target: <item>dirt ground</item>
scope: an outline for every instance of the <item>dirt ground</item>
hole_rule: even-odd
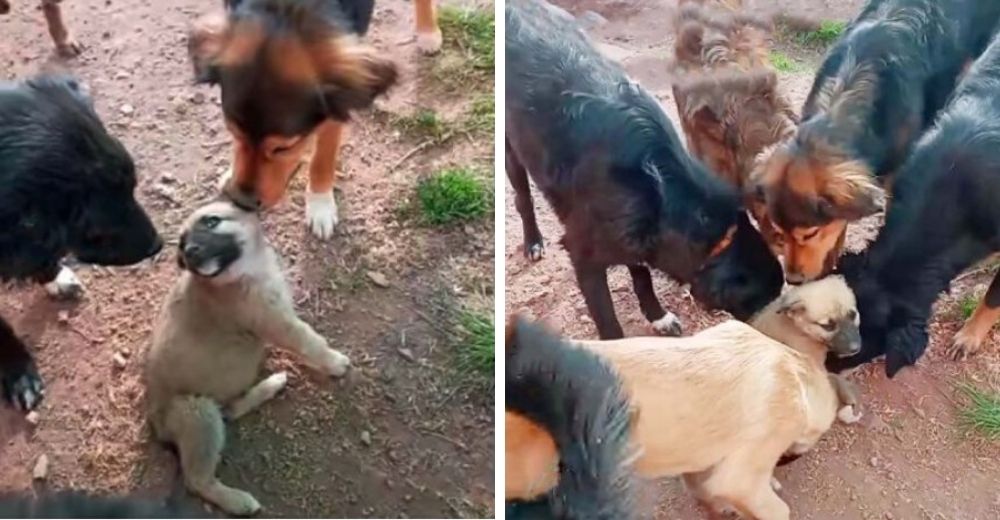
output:
[[[853,426],[835,425],[813,453],[775,472],[785,488],[780,494],[792,508],[794,519],[879,519],[982,520],[1000,518],[1000,445],[984,442],[961,429],[955,414],[963,399],[955,390],[955,383],[995,381],[1000,371],[1000,350],[996,346],[996,330],[985,353],[962,364],[944,359],[943,350],[961,324],[957,301],[970,291],[981,295],[993,272],[986,271],[960,277],[937,304],[929,352],[914,369],[889,382],[881,364],[871,364],[852,376],[861,388],[866,416]],[[525,312],[550,323],[570,337],[594,338],[597,334],[575,282],[567,255],[557,244],[562,228],[540,194],[536,199],[539,223],[547,244],[545,259],[533,265],[523,257],[521,223],[514,206],[512,189],[507,184],[505,209],[506,313]],[[622,63],[630,75],[656,96],[676,123],[676,107],[671,97],[667,60],[672,54],[671,22],[675,6],[673,0],[558,0],[559,4],[590,23],[590,34],[603,52]],[[701,514],[678,480],[669,479],[644,485],[641,504],[662,520],[701,518]],[[688,334],[727,318],[724,313],[703,311],[677,283],[661,274],[653,277],[657,293],[664,305],[680,316]],[[640,312],[625,268],[613,269],[608,279],[618,315],[627,335],[647,335],[652,333]],[[757,0],[756,10],[779,9],[826,19],[849,20],[862,1],[784,0],[776,2]],[[798,106],[804,99],[821,56],[819,51],[804,49],[779,42],[777,48],[803,65],[798,72],[781,74],[781,85]],[[860,248],[875,235],[880,224],[877,217],[852,226],[848,239],[851,248]]]
[[[412,3],[401,0],[379,0],[368,40],[402,66],[403,81],[375,111],[358,115],[343,153],[338,194],[342,219],[333,240],[323,243],[311,237],[304,224],[302,179],[297,179],[288,199],[264,218],[269,237],[284,257],[297,302],[306,320],[351,358],[356,369],[347,382],[325,381],[282,353],[271,356],[267,368],[289,370],[291,381],[281,396],[230,427],[220,475],[222,481],[253,493],[269,517],[492,517],[494,498],[494,388],[471,385],[455,368],[454,313],[460,308],[493,314],[494,219],[440,229],[403,219],[399,210],[411,197],[418,177],[447,166],[472,166],[492,177],[494,149],[492,135],[462,136],[442,146],[414,149],[419,144],[393,127],[390,115],[412,113],[418,105],[447,115],[465,110],[471,99],[441,90],[423,73],[437,58],[421,58],[412,39]],[[64,17],[86,49],[82,57],[63,63],[55,59],[37,1],[13,1],[13,13],[0,18],[0,79],[22,78],[43,69],[67,67],[88,82],[99,112],[111,132],[121,138],[134,157],[140,179],[137,193],[169,243],[163,254],[136,267],[114,269],[81,267],[77,272],[87,289],[81,303],[51,302],[36,285],[0,289],[0,310],[33,345],[48,390],[36,428],[8,410],[0,411],[0,491],[32,488],[32,468],[43,453],[51,463],[45,488],[78,488],[115,493],[135,492],[149,496],[181,495],[175,456],[152,441],[143,416],[139,353],[148,340],[160,301],[178,273],[173,255],[178,225],[197,205],[215,195],[215,181],[229,163],[229,137],[223,126],[218,88],[194,85],[186,51],[186,28],[196,17],[221,6],[221,1],[76,0],[64,3]],[[461,0],[461,6],[494,10],[490,0]],[[373,283],[372,272],[385,276],[387,287]]]

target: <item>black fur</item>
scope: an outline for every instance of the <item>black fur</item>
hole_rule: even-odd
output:
[[[528,173],[549,201],[566,230],[563,242],[573,263],[582,292],[602,339],[622,337],[622,331],[614,312],[606,282],[606,268],[616,265],[629,265],[644,315],[653,322],[666,314],[653,294],[647,265],[663,271],[683,282],[690,282],[696,298],[709,307],[722,307],[744,320],[777,296],[782,284],[781,267],[745,215],[738,192],[685,153],[678,136],[656,100],[626,76],[621,68],[602,57],[568,16],[539,0],[519,0],[506,3],[506,136],[507,174],[517,193],[517,206],[524,223],[525,251],[540,250],[542,239],[537,227],[527,179]],[[739,227],[731,246],[709,261],[710,252],[732,226]]]
[[[998,37],[975,63],[960,84],[935,125],[921,139],[893,183],[892,200],[885,224],[876,240],[865,253],[846,256],[840,268],[857,296],[863,346],[861,353],[851,358],[827,361],[834,371],[849,368],[886,354],[886,373],[891,377],[904,367],[914,364],[926,350],[928,339],[927,324],[934,301],[956,275],[1000,248],[1000,121],[1000,41]]]
[[[61,491],[36,497],[21,493],[0,493],[0,518],[183,518],[202,518],[207,516],[203,511],[173,503],[133,497],[110,497],[94,495],[76,491]]]
[[[629,404],[616,374],[594,354],[571,346],[539,325],[517,318],[508,334],[506,342],[506,410],[519,414],[541,426],[550,433],[557,447],[560,459],[559,483],[551,492],[531,502],[508,502],[505,507],[507,520],[629,520],[637,517],[633,510],[632,477],[628,467],[630,420]]]
[[[223,272],[242,255],[242,247],[235,235],[215,231],[216,227],[222,222],[222,218],[214,215],[206,215],[193,225],[191,229],[183,232],[180,238],[178,246],[178,262],[181,267],[201,276],[215,276]],[[213,273],[205,273],[203,269],[210,261],[217,267]]]
[[[954,89],[963,67],[986,49],[1000,17],[1000,3],[995,0],[870,0],[828,52],[818,72],[804,107],[795,144],[809,146],[818,141],[824,141],[864,162],[876,176],[891,174],[902,164],[924,129],[930,126]],[[858,125],[831,119],[831,114],[818,102],[823,85],[833,78],[845,83],[848,90],[857,86],[852,79],[861,66],[872,67],[877,77],[873,103],[862,99],[855,103],[848,102],[843,115],[856,119]]]
[[[134,198],[136,178],[132,159],[118,140],[108,134],[94,111],[91,101],[73,78],[60,76],[41,76],[23,83],[0,83],[0,248],[0,280],[29,279],[46,282],[56,278],[62,257],[73,255],[83,262],[107,265],[126,265],[135,263],[155,254],[162,248],[162,242],[149,218]],[[21,341],[9,339],[0,342],[0,377],[5,383],[4,394],[40,386],[31,358]],[[29,398],[22,392],[15,400],[26,402]]]

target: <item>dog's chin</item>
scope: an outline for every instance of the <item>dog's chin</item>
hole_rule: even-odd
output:
[[[195,263],[187,261],[188,271],[201,278],[214,279],[221,277],[228,269],[231,263],[223,263],[219,258],[211,258]]]

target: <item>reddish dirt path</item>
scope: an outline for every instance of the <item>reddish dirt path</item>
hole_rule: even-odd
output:
[[[1000,446],[983,443],[961,432],[956,420],[956,406],[961,400],[954,390],[955,382],[995,380],[1000,373],[1000,357],[995,332],[987,353],[963,364],[943,359],[942,348],[961,324],[954,309],[960,296],[973,289],[982,294],[991,272],[963,278],[938,303],[930,350],[915,370],[887,381],[880,364],[866,367],[853,376],[861,390],[866,415],[857,426],[835,425],[813,453],[775,473],[785,488],[780,494],[789,504],[796,519],[911,519],[986,520],[1000,517]],[[540,194],[536,199],[539,222],[547,243],[546,258],[534,265],[523,258],[521,223],[513,204],[513,191],[506,185],[506,313],[527,312],[554,325],[569,337],[592,338],[597,336],[575,282],[567,255],[558,245],[562,229]],[[670,29],[674,5],[671,0],[586,0],[579,2],[557,1],[578,16],[591,9],[605,18],[589,31],[604,53],[622,62],[630,74],[657,97],[676,122],[666,59],[672,54]],[[702,516],[675,478],[645,485],[642,503],[660,519],[690,519]],[[724,319],[725,314],[705,312],[675,283],[661,274],[653,279],[660,299],[681,318],[688,334]],[[625,268],[613,269],[609,281],[618,314],[627,335],[647,335],[652,332],[641,315]],[[789,9],[827,19],[848,19],[862,2],[854,1],[788,0],[774,3],[759,0],[757,6]],[[781,84],[798,105],[811,84],[814,65],[821,55],[796,49],[781,49],[808,65],[802,72],[782,75]],[[880,226],[877,218],[852,227],[849,240],[854,248],[862,247]]]
[[[489,135],[459,140],[414,156],[392,172],[389,168],[416,146],[381,117],[361,113],[344,150],[340,184],[341,224],[333,241],[319,244],[304,227],[301,178],[286,201],[265,218],[269,236],[284,256],[297,301],[306,318],[358,367],[349,382],[325,382],[283,354],[272,356],[267,368],[290,370],[291,380],[282,396],[230,427],[220,475],[225,482],[254,493],[268,516],[313,517],[469,517],[493,514],[494,421],[492,388],[476,390],[460,382],[453,371],[454,341],[445,330],[449,313],[459,305],[493,313],[494,220],[440,230],[425,228],[397,217],[419,176],[449,165],[469,165],[491,173],[493,144]],[[43,452],[52,461],[47,486],[163,496],[177,487],[175,456],[151,442],[142,414],[139,353],[146,343],[159,302],[177,274],[170,246],[158,258],[127,269],[79,269],[88,291],[80,304],[54,304],[34,285],[0,291],[0,311],[34,344],[41,371],[49,386],[36,429],[8,410],[0,410],[0,491],[30,488],[32,466]],[[102,119],[135,156],[140,178],[138,193],[166,238],[176,244],[176,227],[194,207],[215,194],[215,180],[229,162],[229,140],[222,123],[218,89],[194,85],[186,53],[185,28],[193,19],[223,4],[219,1],[76,0],[64,4],[65,18],[87,50],[67,66],[89,83]],[[411,37],[412,3],[401,0],[379,0],[369,40],[403,66],[403,82],[379,108],[390,113],[410,113],[419,105],[447,114],[465,111],[471,99],[439,91],[418,69],[431,62],[419,56]],[[13,13],[0,19],[0,78],[22,78],[54,63],[42,15],[28,0],[15,2]],[[365,276],[369,270],[385,274],[389,288],[375,287]],[[451,2],[493,10],[490,0]],[[398,351],[404,338],[413,359],[405,359]],[[116,352],[126,357],[124,368],[114,366]]]

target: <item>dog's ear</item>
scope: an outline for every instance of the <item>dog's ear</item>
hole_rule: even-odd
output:
[[[328,114],[335,119],[346,120],[350,111],[367,108],[374,102],[375,98],[383,94],[398,81],[398,70],[395,63],[383,57],[373,48],[358,43],[352,38],[342,37],[328,43],[320,56],[322,98]]]
[[[219,82],[219,68],[215,63],[225,47],[229,25],[225,13],[217,12],[202,17],[193,24],[188,34],[188,53],[193,67],[196,82],[214,84]]]
[[[831,217],[849,220],[857,220],[879,212],[884,208],[885,194],[882,188],[877,185],[869,169],[861,163],[854,161],[848,161],[831,168],[830,175],[822,190],[822,197],[829,201]]]
[[[806,311],[805,304],[796,296],[792,293],[786,293],[780,297],[777,313],[792,318],[800,316]]]
[[[186,262],[184,256],[184,249],[186,245],[187,232],[183,232],[180,237],[178,242],[178,246],[176,254],[178,267],[182,269],[182,270],[186,270],[187,268]]]

